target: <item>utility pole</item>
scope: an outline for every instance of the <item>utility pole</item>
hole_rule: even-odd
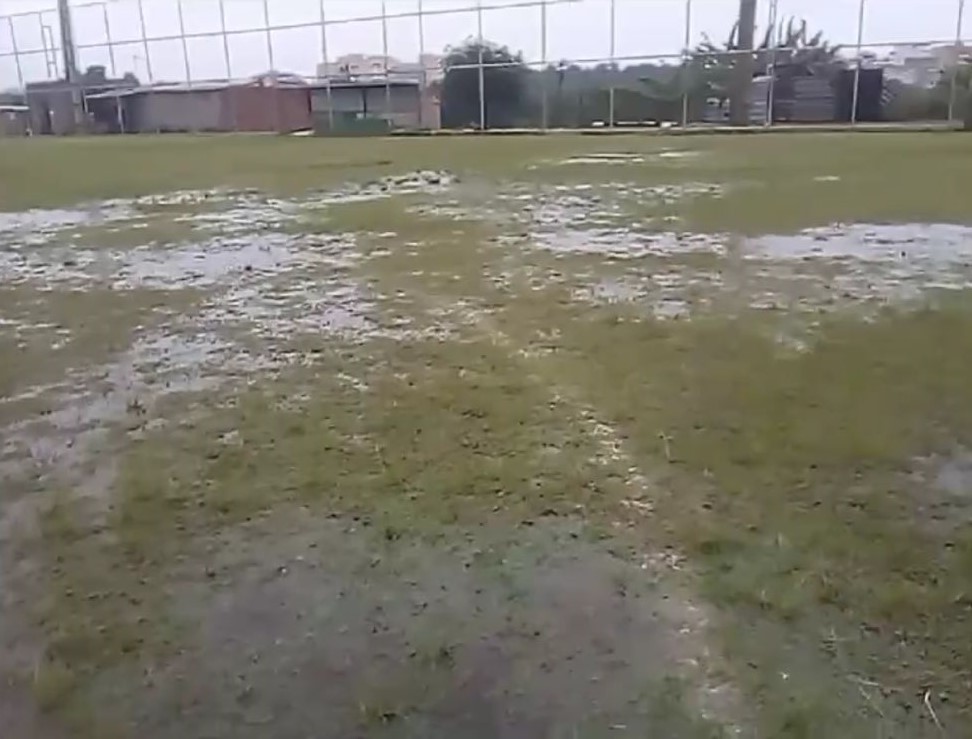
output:
[[[745,125],[749,122],[748,105],[752,79],[756,8],[757,0],[739,0],[739,13],[737,31],[737,48],[733,58],[733,67],[730,102],[730,122],[734,125]]]

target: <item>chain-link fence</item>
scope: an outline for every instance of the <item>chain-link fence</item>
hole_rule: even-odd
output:
[[[456,128],[613,128],[661,126],[958,121],[970,105],[970,19],[963,0],[476,0],[115,0],[72,3],[65,24],[54,0],[12,0],[14,12],[0,16],[0,100],[6,128],[36,133],[240,130],[290,131],[315,127],[323,131]]]

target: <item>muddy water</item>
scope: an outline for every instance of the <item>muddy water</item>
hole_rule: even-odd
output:
[[[69,434],[97,420],[120,419],[133,393],[153,399],[168,392],[209,390],[219,375],[233,377],[235,356],[240,366],[278,366],[286,342],[302,334],[358,341],[382,334],[410,338],[409,319],[380,317],[378,303],[390,297],[375,295],[351,276],[363,259],[355,234],[300,234],[295,227],[303,215],[336,204],[409,195],[414,216],[482,220],[503,229],[493,241],[502,252],[502,271],[486,276],[495,286],[508,286],[512,276],[522,273],[536,290],[552,283],[569,285],[576,300],[595,303],[631,303],[660,318],[682,319],[701,312],[751,308],[809,313],[856,303],[915,299],[932,290],[965,288],[972,284],[972,229],[959,225],[923,224],[838,226],[741,240],[725,234],[695,234],[672,229],[672,216],[631,217],[632,206],[663,208],[697,198],[722,197],[725,186],[701,182],[653,186],[631,182],[560,184],[462,182],[450,172],[421,171],[290,199],[273,198],[251,190],[180,191],[127,200],[113,200],[72,209],[0,214],[0,271],[4,285],[39,291],[104,287],[120,291],[200,290],[202,297],[195,307],[153,328],[136,331],[131,347],[60,385],[20,388],[19,399],[43,398],[55,402],[46,426]],[[152,241],[130,248],[80,247],[70,242],[82,229],[105,226],[136,234],[160,213],[187,226],[187,235],[171,243]],[[0,315],[0,336],[49,335],[54,348],[71,338],[61,328]],[[645,155],[620,152],[575,157],[559,164],[617,164],[620,168],[644,163]],[[101,376],[134,379],[108,382],[114,388],[99,400],[85,400],[85,387]],[[650,157],[676,161],[696,156],[692,150],[665,150]],[[443,337],[448,335],[449,310],[428,317]],[[262,340],[271,360],[250,356],[244,342]],[[420,245],[396,246],[393,233],[383,254]],[[531,253],[548,255],[557,265],[529,259]],[[171,383],[174,372],[195,380]],[[476,309],[456,303],[454,315]],[[29,436],[23,428],[15,434],[23,441]]]
[[[132,203],[108,202],[93,205],[83,209],[38,209],[21,212],[0,212],[0,242],[5,250],[45,244],[66,230],[72,228],[125,221],[133,217]]]
[[[855,305],[901,303],[923,299],[941,291],[972,288],[972,227],[949,224],[862,224],[809,230],[796,234],[741,239],[727,235],[709,235],[606,227],[540,231],[523,243],[550,252],[560,259],[599,256],[611,262],[631,262],[620,277],[594,277],[578,290],[577,297],[595,302],[628,302],[644,304],[652,313],[660,314],[654,306],[667,303],[679,306],[671,315],[683,318],[685,306],[693,306],[692,311],[711,308],[724,311],[730,306],[810,313]],[[705,256],[708,266],[701,268],[695,258]]]
[[[664,149],[653,153],[617,152],[593,153],[547,162],[544,166],[617,165],[626,166],[637,165],[643,165],[650,162],[656,163],[660,162],[695,159],[702,153],[694,150]],[[538,168],[535,164],[530,168]]]
[[[423,544],[394,543],[377,546],[366,529],[326,520],[291,528],[281,537],[279,523],[261,536],[262,523],[221,542],[212,559],[213,582],[183,579],[175,597],[188,622],[200,625],[182,656],[156,677],[135,722],[151,736],[180,736],[188,724],[211,736],[263,737],[271,724],[279,736],[511,737],[623,734],[650,735],[665,715],[675,736],[686,717],[664,702],[665,676],[678,680],[684,645],[670,635],[691,632],[690,619],[652,585],[651,575],[637,564],[622,562],[583,540],[583,523],[545,524],[514,532],[484,532],[476,542],[459,543],[445,550]],[[261,542],[261,558],[252,557],[253,542]]]
[[[635,183],[560,185],[461,182],[448,172],[422,172],[285,200],[247,191],[179,192],[64,211],[33,211],[0,217],[0,287],[34,291],[40,301],[53,291],[101,288],[140,294],[195,290],[199,297],[178,310],[165,305],[103,356],[81,360],[57,382],[33,385],[28,377],[8,403],[24,405],[24,415],[4,428],[0,467],[4,482],[30,478],[38,491],[61,485],[96,499],[111,488],[117,451],[162,423],[182,421],[153,412],[175,394],[203,394],[210,403],[242,387],[265,382],[302,358],[295,339],[311,337],[317,346],[360,344],[377,337],[408,341],[420,334],[414,297],[393,287],[383,296],[361,277],[367,258],[417,255],[423,244],[383,233],[379,248],[363,254],[361,234],[296,234],[302,216],[334,204],[407,196],[414,216],[486,221],[497,228],[483,284],[507,290],[515,276],[537,291],[557,283],[578,303],[621,303],[666,321],[745,308],[807,315],[869,302],[884,303],[972,285],[972,228],[939,224],[842,226],[752,239],[680,232],[665,216],[632,217],[632,206],[671,206],[692,198],[721,197],[723,187],[706,183],[652,186]],[[365,713],[380,724],[447,717],[445,734],[533,736],[576,724],[598,706],[604,731],[641,730],[646,720],[631,687],[648,683],[681,657],[671,636],[685,627],[658,593],[628,586],[643,575],[568,536],[512,552],[493,573],[441,552],[408,551],[410,582],[402,581],[396,553],[375,560],[374,547],[337,530],[323,540],[229,543],[217,588],[188,576],[176,596],[189,621],[203,625],[191,646],[156,683],[162,707],[148,707],[138,720],[155,736],[181,735],[184,724],[167,720],[176,705],[186,720],[232,736],[262,736],[268,722],[282,721],[303,734],[331,725],[335,736],[354,735]],[[170,241],[149,238],[131,248],[69,246],[78,230],[105,226],[140,233],[161,210],[188,230]],[[482,323],[489,309],[482,294],[421,308],[437,340],[451,340],[450,322]],[[64,342],[62,326],[0,314],[0,337],[18,341],[27,333]],[[958,499],[970,472],[965,453],[933,466],[934,483]],[[617,164],[617,170],[646,163],[630,155],[594,156],[561,164]],[[19,525],[24,511],[4,504],[0,520],[0,545]],[[414,661],[429,682],[411,693]],[[433,265],[409,273],[416,278],[442,274]],[[364,394],[369,386],[351,376],[340,378]],[[657,157],[676,161],[694,154],[672,151]],[[782,332],[780,340],[800,349],[799,338]],[[372,577],[349,581],[347,571],[375,573]],[[409,710],[396,703],[404,690]],[[408,724],[420,736],[426,725]]]
[[[250,190],[179,191],[126,200],[112,200],[67,210],[39,210],[0,215],[0,289],[16,288],[19,314],[0,315],[0,339],[48,341],[52,351],[70,344],[72,328],[31,320],[23,314],[24,299],[43,302],[60,291],[106,290],[142,295],[159,294],[159,307],[109,355],[95,358],[80,357],[62,381],[39,385],[24,376],[12,397],[1,400],[7,409],[23,408],[26,415],[5,429],[0,460],[5,476],[24,480],[36,474],[88,475],[85,465],[113,427],[131,433],[158,402],[173,394],[211,392],[301,360],[288,345],[299,336],[356,342],[379,336],[405,340],[423,335],[406,314],[379,317],[378,302],[389,297],[375,294],[352,275],[363,259],[354,234],[301,233],[293,225],[306,213],[340,203],[420,193],[437,196],[456,185],[456,177],[448,172],[422,171],[291,199],[274,198]],[[75,243],[79,235],[106,227],[136,244],[130,248],[83,246]],[[172,241],[160,240],[152,228],[160,217],[186,226]],[[172,290],[199,296],[177,310],[167,305]],[[79,317],[81,324],[102,320],[102,316]],[[43,416],[30,415],[33,407],[43,407]]]

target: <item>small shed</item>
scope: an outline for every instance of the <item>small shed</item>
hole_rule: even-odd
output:
[[[423,86],[419,80],[374,78],[370,79],[343,79],[314,83],[311,93],[311,105],[315,130],[320,134],[386,131],[390,129],[431,129],[440,127],[440,120],[438,100],[431,88]]]
[[[311,128],[310,87],[292,80],[280,81],[269,76],[262,76],[242,83],[222,82],[159,84],[121,91],[112,91],[89,97],[89,104],[110,108],[97,116],[103,121],[118,120],[118,124],[111,130],[130,133],[199,132],[289,132]]]
[[[66,80],[50,80],[30,83],[26,87],[26,103],[29,108],[30,127],[34,133],[41,134],[66,135],[78,132],[77,106],[82,94],[81,87]]]

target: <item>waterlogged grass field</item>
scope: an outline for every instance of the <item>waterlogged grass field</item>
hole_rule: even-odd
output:
[[[5,737],[965,737],[972,720],[972,136],[891,133],[736,136],[573,136],[334,141],[241,136],[7,141],[0,146],[0,703]]]

